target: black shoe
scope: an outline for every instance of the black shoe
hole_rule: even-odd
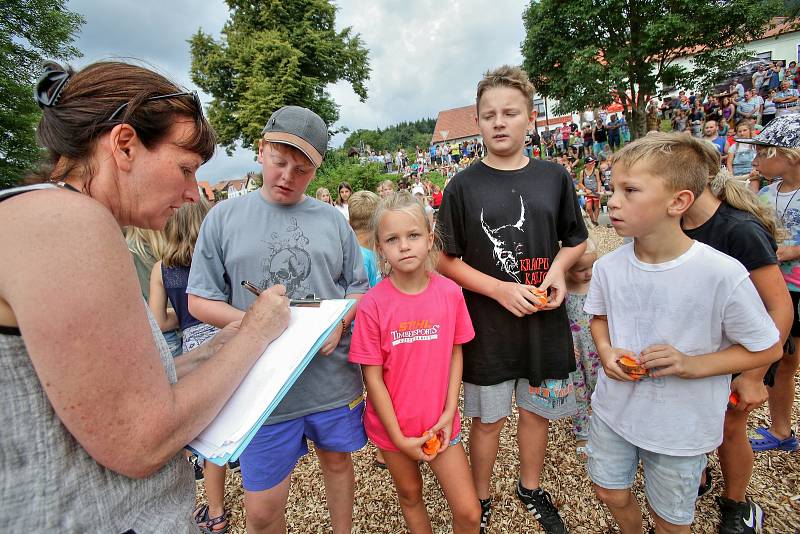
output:
[[[705,482],[698,486],[698,499],[706,495],[712,491],[714,487],[714,482],[712,474],[710,468],[706,466],[705,471]]]
[[[241,469],[240,465],[240,461],[238,459],[232,462],[228,462],[227,465],[228,469],[232,472],[239,472]]]
[[[189,463],[193,465],[195,476],[196,481],[204,479],[203,465],[203,461],[199,459],[199,457],[192,453],[188,458]]]
[[[486,533],[491,515],[491,497],[486,499],[479,499],[481,510],[480,534],[484,534]]]
[[[532,490],[527,489],[522,486],[521,481],[518,481],[517,488],[517,494],[519,498],[525,506],[534,516],[547,534],[568,534],[568,531],[556,508],[552,503],[552,499],[549,493],[539,488]]]
[[[759,534],[763,532],[763,525],[764,515],[762,510],[759,505],[748,499],[744,502],[737,502],[724,497],[717,497],[717,501],[719,505],[721,514],[721,521],[719,529],[719,534]]]

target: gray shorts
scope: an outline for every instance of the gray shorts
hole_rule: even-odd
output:
[[[577,409],[573,383],[570,378],[562,379],[547,379],[538,387],[531,387],[527,379],[520,378],[489,386],[480,386],[464,382],[464,417],[479,417],[483,423],[493,423],[512,414],[512,395],[516,394],[516,403],[518,407],[550,420],[558,419],[574,415]]]

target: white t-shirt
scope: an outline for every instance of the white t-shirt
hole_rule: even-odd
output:
[[[633,243],[624,245],[596,262],[584,310],[592,315],[607,315],[612,347],[632,350],[636,355],[652,344],[668,344],[687,355],[708,354],[738,343],[753,352],[767,349],[779,341],[779,333],[765,310],[745,268],[736,260],[702,243],[696,242],[686,252],[674,260],[659,264],[645,264],[635,257]],[[591,403],[594,414],[630,443],[645,450],[675,456],[691,456],[715,450],[722,441],[724,416],[730,391],[730,374],[699,379],[683,379],[673,376],[629,382],[608,379],[601,367]]]

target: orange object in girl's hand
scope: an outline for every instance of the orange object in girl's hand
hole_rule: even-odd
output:
[[[437,454],[442,444],[442,440],[440,438],[438,434],[433,436],[423,444],[422,449],[423,453],[429,456],[433,456]]]
[[[534,305],[535,307],[540,308],[546,306],[548,301],[547,290],[534,287],[531,291],[535,298]]]
[[[736,407],[737,406],[739,402],[739,398],[737,393],[735,392],[731,392],[729,396],[728,409],[732,409]]]
[[[648,370],[642,365],[630,354],[625,354],[617,360],[617,363],[622,370],[631,377],[637,380],[648,375]]]

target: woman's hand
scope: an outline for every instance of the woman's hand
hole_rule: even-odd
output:
[[[290,317],[289,300],[286,296],[286,288],[282,285],[274,285],[262,292],[260,296],[255,300],[242,319],[239,328],[243,333],[248,332],[259,337],[269,343],[281,335],[288,326]]]

